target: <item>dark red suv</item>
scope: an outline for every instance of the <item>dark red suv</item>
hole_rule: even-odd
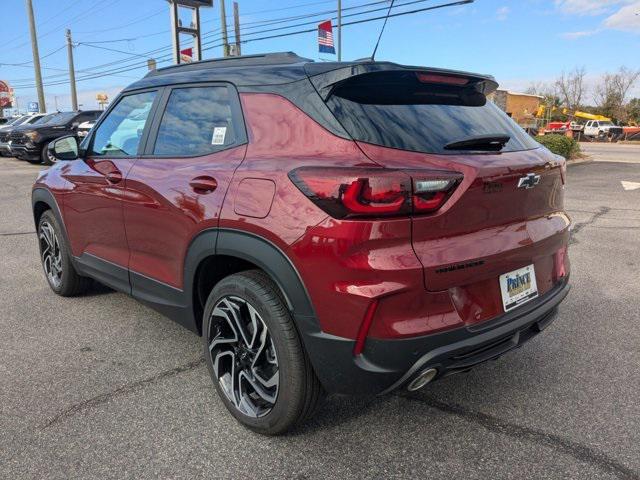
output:
[[[378,394],[400,389],[416,390],[433,380],[464,371],[521,345],[549,325],[569,288],[567,248],[570,222],[562,207],[566,162],[539,145],[486,97],[498,87],[492,76],[368,61],[317,64],[288,52],[200,62],[161,69],[126,88],[79,146],[73,137],[60,138],[49,147],[59,162],[39,176],[33,190],[33,208],[44,269],[51,288],[61,296],[80,294],[92,279],[129,294],[201,335],[208,368],[223,403],[240,422],[261,433],[281,433],[312,413],[325,392]]]

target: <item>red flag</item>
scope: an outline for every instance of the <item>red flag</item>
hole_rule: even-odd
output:
[[[193,61],[193,49],[191,48],[187,48],[182,50],[181,49],[180,54],[181,62],[188,63],[189,63]]]

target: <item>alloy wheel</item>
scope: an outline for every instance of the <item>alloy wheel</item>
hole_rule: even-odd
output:
[[[47,158],[51,164],[53,164],[57,162],[57,158],[49,152],[48,147],[46,153]]]
[[[225,396],[239,412],[250,417],[258,418],[268,414],[274,406],[278,395],[279,379],[279,367],[275,348],[267,326],[255,308],[244,299],[234,296],[226,296],[219,300],[213,310],[208,334],[209,350],[214,373]]]
[[[53,227],[48,221],[43,221],[40,226],[39,233],[39,238],[42,263],[48,279],[52,286],[57,289],[61,285],[63,272],[62,265],[62,255],[58,239]]]

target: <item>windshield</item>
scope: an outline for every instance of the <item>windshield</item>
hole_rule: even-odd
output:
[[[61,113],[56,113],[47,123],[50,125],[63,125],[67,123],[73,119],[77,114],[76,112],[65,112]]]
[[[13,120],[10,125],[13,126],[18,126],[23,124],[32,117],[27,116],[23,116]]]
[[[35,125],[42,125],[49,122],[52,118],[53,118],[58,114],[49,114],[40,117],[31,123]]]
[[[518,151],[536,148],[540,146],[527,133],[494,104],[471,86],[461,86],[442,83],[423,83],[413,72],[398,74],[376,73],[359,76],[336,87],[327,104],[343,126],[354,139],[373,144],[405,150],[428,153],[451,154],[452,149],[445,146],[480,136],[498,135],[511,137],[500,151]],[[479,145],[477,150],[484,150]]]

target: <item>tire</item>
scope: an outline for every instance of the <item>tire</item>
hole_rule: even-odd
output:
[[[231,275],[218,283],[211,292],[205,305],[203,323],[203,346],[206,363],[218,394],[227,409],[243,425],[260,434],[275,435],[283,433],[310,417],[315,411],[324,397],[324,392],[314,372],[292,319],[278,288],[268,276],[256,269]]]
[[[41,162],[42,164],[50,166],[55,164],[56,162],[55,158],[51,157],[48,153],[48,149],[49,143],[45,143],[42,149],[41,154]]]
[[[72,265],[68,247],[57,219],[49,209],[41,215],[37,230],[41,261],[47,281],[52,290],[57,294],[64,297],[80,295],[85,292],[92,282],[89,278],[80,276]]]

